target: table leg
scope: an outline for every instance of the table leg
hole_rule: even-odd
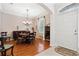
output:
[[[8,38],[9,40],[10,43],[10,37]]]
[[[13,51],[14,45],[11,49],[11,55],[14,56]]]
[[[4,56],[6,56],[6,51],[4,51]]]

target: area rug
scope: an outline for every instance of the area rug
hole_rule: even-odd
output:
[[[77,56],[78,54],[78,52],[72,50],[59,46],[55,48],[55,51],[60,54],[66,56]]]

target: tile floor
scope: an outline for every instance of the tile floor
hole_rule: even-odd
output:
[[[34,56],[63,56],[59,54],[54,51],[53,47],[51,47],[42,52]]]

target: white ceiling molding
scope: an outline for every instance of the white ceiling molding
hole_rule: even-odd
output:
[[[1,3],[0,5],[2,5],[2,12],[7,13],[14,15],[17,15],[22,17],[26,17],[27,14],[26,9],[29,9],[29,13],[28,11],[29,15],[28,13],[30,19],[30,16],[32,18],[33,17],[37,17],[35,16],[47,14],[50,12],[48,10],[36,3],[11,3],[13,4],[9,3]]]
[[[52,13],[52,12],[46,5],[42,3],[38,3],[41,7],[45,8],[51,15]]]
[[[59,12],[64,12],[72,8],[74,8],[79,7],[79,3],[73,3],[71,4],[70,4],[61,9]]]

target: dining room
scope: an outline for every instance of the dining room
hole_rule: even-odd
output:
[[[19,3],[3,3],[1,4],[2,8],[0,11],[0,17],[1,15],[0,19],[0,23],[1,21],[0,26],[1,24],[0,29],[0,38],[2,42],[0,43],[3,44],[4,42],[5,46],[5,48],[7,44],[7,48],[3,51],[3,50],[0,51],[1,53],[0,55],[7,55],[22,56],[32,56],[37,54],[49,48],[50,47],[50,43],[49,39],[51,38],[46,38],[49,40],[44,40],[46,39],[45,36],[45,30],[46,26],[50,27],[50,15],[49,11],[44,8],[41,6],[39,5],[41,4],[36,4],[32,3],[28,4],[21,3],[17,4]],[[49,30],[47,34],[49,33],[50,35],[50,29],[48,28]]]

